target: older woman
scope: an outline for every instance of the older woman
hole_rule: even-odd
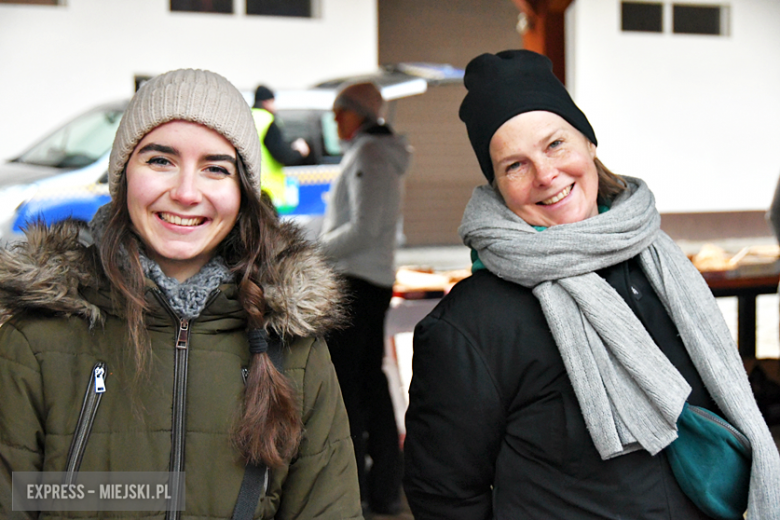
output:
[[[662,230],[652,194],[642,180],[611,174],[597,158],[597,141],[591,125],[552,73],[549,59],[529,51],[508,51],[476,57],[466,69],[465,82],[468,92],[459,111],[488,184],[476,189],[466,209],[459,233],[473,252],[473,275],[457,285],[416,329],[405,448],[405,490],[416,519],[697,519],[710,518],[683,490],[672,472],[666,447],[674,441],[686,403],[720,413],[749,439],[752,449],[752,469],[748,461],[750,518],[776,518],[780,501],[780,458],[752,396],[737,350],[707,286],[689,261]]]
[[[88,230],[68,221],[51,229],[33,227],[25,244],[0,252],[0,304],[5,321],[0,332],[0,517],[25,514],[11,511],[11,472],[65,472],[68,483],[89,472],[169,472],[169,500],[161,509],[134,514],[150,518],[362,518],[354,455],[337,379],[321,336],[335,324],[339,288],[332,273],[293,227],[279,223],[260,197],[260,147],[249,106],[235,87],[221,76],[202,70],[177,70],[155,77],[139,90],[124,113],[112,150],[108,174],[113,202],[101,209]]]

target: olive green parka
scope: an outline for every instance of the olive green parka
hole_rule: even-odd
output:
[[[83,245],[78,236],[85,231],[71,222],[48,229],[34,228],[25,244],[0,251],[0,309],[6,320],[0,332],[0,518],[30,518],[38,514],[11,511],[11,473],[15,471],[65,471],[86,393],[91,392],[95,368],[103,365],[105,387],[89,434],[79,451],[82,458],[79,471],[170,471],[172,448],[175,352],[186,349],[186,400],[184,407],[183,449],[185,485],[184,519],[230,519],[246,467],[231,439],[231,430],[244,406],[244,370],[250,362],[245,314],[238,301],[236,284],[222,284],[200,316],[190,322],[180,320],[166,303],[159,289],[147,280],[147,327],[151,339],[152,357],[147,373],[137,378],[135,360],[126,346],[126,320],[110,298],[94,246]],[[338,281],[309,244],[291,227],[283,226],[274,242],[281,283],[264,282],[269,328],[284,339],[283,371],[295,386],[304,429],[298,453],[285,467],[273,469],[254,516],[265,519],[358,519],[361,513],[355,461],[345,409],[327,348],[321,337],[335,322],[340,294]],[[165,511],[155,512],[40,512],[40,518],[124,517],[165,518]]]

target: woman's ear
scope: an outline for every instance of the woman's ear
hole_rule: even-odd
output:
[[[590,156],[591,156],[591,159],[595,160],[597,157],[597,148],[595,144],[588,140],[587,142]]]

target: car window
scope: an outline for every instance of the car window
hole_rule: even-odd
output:
[[[340,156],[342,153],[339,141],[336,121],[332,112],[326,112],[321,115],[321,124],[323,135],[323,143],[327,154],[333,156]]]
[[[70,122],[27,151],[15,161],[30,164],[63,168],[75,168],[87,166],[103,155],[111,148],[114,137],[122,115],[122,110],[106,108],[88,112]]]
[[[312,159],[317,163],[324,164],[335,164],[340,161],[342,153],[339,145],[335,121],[331,111],[313,110],[287,110],[279,110],[276,114],[276,120],[285,137],[289,141],[302,137],[308,142],[316,156]]]

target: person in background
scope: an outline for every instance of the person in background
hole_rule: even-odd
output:
[[[121,120],[110,155],[109,182],[112,201],[100,209],[88,228],[73,221],[28,229],[26,243],[0,251],[0,390],[0,518],[37,518],[37,513],[11,512],[11,476],[13,472],[170,472],[170,497],[186,488],[181,508],[174,500],[157,512],[132,513],[147,518],[362,519],[358,482],[347,416],[323,335],[339,322],[340,281],[294,225],[280,222],[260,199],[261,153],[252,115],[241,93],[223,77],[205,70],[169,71],[145,83],[130,102]]]
[[[384,320],[391,298],[395,278],[394,257],[397,227],[401,212],[403,193],[403,178],[410,162],[410,151],[405,139],[396,135],[380,118],[384,102],[374,83],[362,82],[346,86],[336,97],[333,108],[338,131],[345,153],[341,163],[342,171],[332,186],[319,239],[320,249],[346,279],[349,325],[328,335],[328,344],[345,400],[358,464],[362,497],[373,513],[394,513],[400,508],[400,484],[402,467],[398,431],[386,377],[382,369],[384,350]],[[371,467],[367,469],[366,454],[371,457]]]
[[[262,182],[262,189],[268,193],[275,206],[281,214],[295,205],[288,198],[286,177],[283,171],[284,166],[292,166],[302,164],[310,153],[310,149],[304,138],[297,138],[289,144],[285,139],[283,133],[275,119],[276,109],[274,93],[267,86],[261,85],[256,88],[252,113],[257,131],[261,144],[263,177]]]
[[[464,80],[468,92],[459,110],[487,184],[476,188],[466,208],[459,231],[465,245],[472,249],[473,275],[459,283],[415,329],[413,367],[406,424],[404,489],[415,519],[482,520],[497,518],[535,520],[631,519],[636,520],[686,520],[711,518],[683,489],[672,470],[667,448],[677,437],[682,418],[690,419],[691,404],[719,414],[746,436],[752,449],[752,463],[745,460],[748,519],[775,520],[780,510],[780,456],[752,394],[739,353],[712,294],[697,270],[661,227],[652,192],[641,179],[613,174],[598,160],[596,133],[541,54],[520,50],[481,55],[468,63]],[[705,469],[707,475],[726,469]]]

